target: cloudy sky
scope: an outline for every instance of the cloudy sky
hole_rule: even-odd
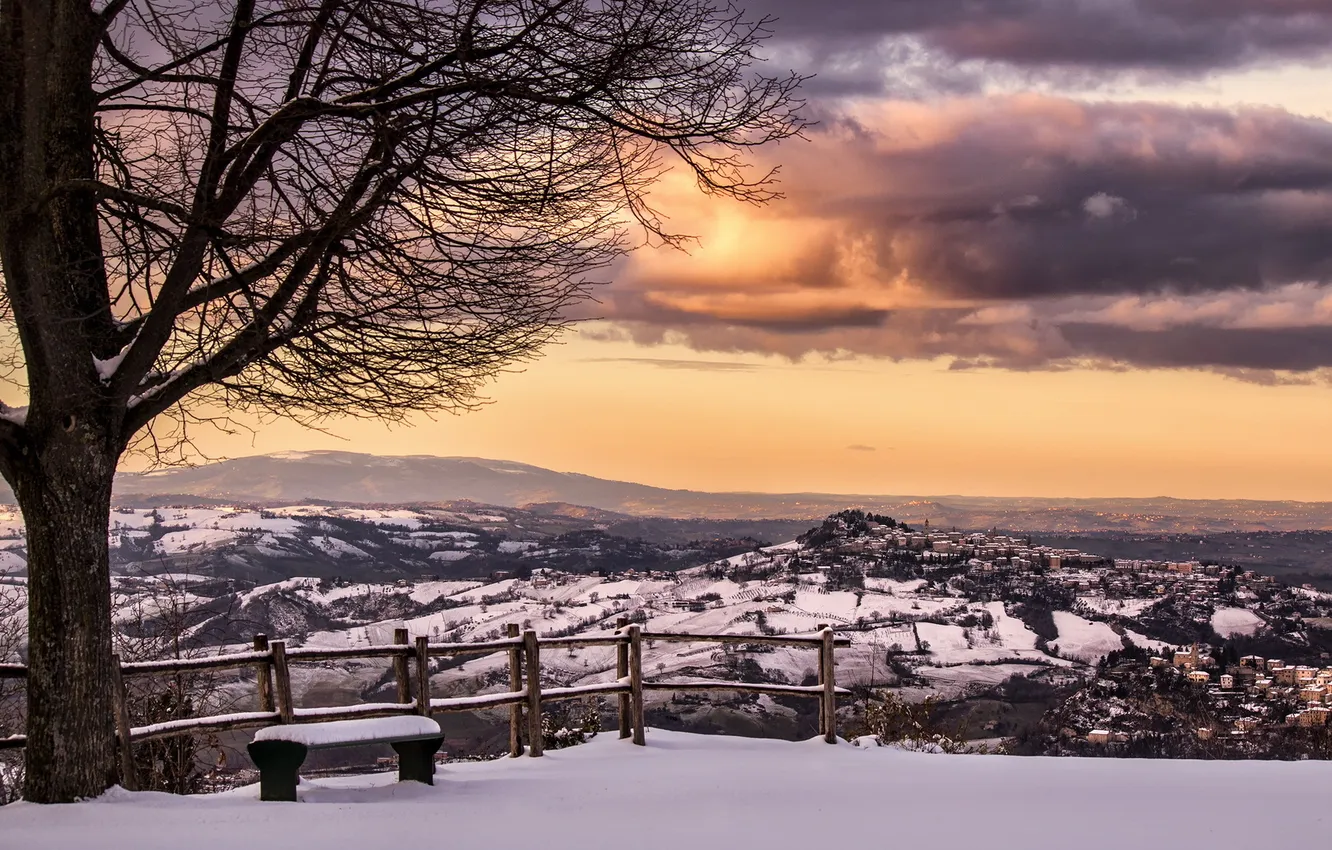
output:
[[[1332,0],[748,0],[748,10],[777,17],[769,50],[774,65],[816,75],[807,85],[810,115],[820,122],[804,140],[761,151],[762,164],[781,164],[785,200],[760,208],[702,198],[683,180],[666,179],[655,196],[676,227],[700,238],[689,252],[646,249],[635,254],[600,294],[597,317],[541,361],[495,385],[489,409],[390,431],[363,424],[334,424],[330,436],[278,425],[216,447],[227,454],[309,447],[496,457],[667,486],[712,489],[1016,495],[1128,495],[1332,499],[1332,32]]]

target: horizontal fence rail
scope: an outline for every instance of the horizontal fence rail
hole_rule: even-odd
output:
[[[256,635],[252,650],[199,658],[116,663],[113,669],[113,698],[122,784],[134,791],[133,744],[179,735],[239,731],[274,725],[402,715],[422,715],[510,707],[510,755],[542,756],[542,705],[551,702],[601,696],[617,696],[619,736],[645,744],[644,694],[648,692],[738,692],[819,699],[819,733],[829,744],[836,741],[836,695],[850,692],[835,685],[835,648],[852,644],[822,623],[812,635],[739,635],[648,632],[620,617],[613,635],[540,638],[534,630],[520,631],[516,624],[508,625],[503,639],[472,643],[432,643],[423,635],[410,640],[407,629],[395,629],[393,645],[348,648],[286,647],[285,643]],[[776,646],[818,651],[818,685],[800,685],[697,679],[678,681],[644,681],[642,643],[656,641]],[[259,710],[170,720],[138,727],[130,726],[128,677],[175,675],[217,670],[253,670]],[[332,707],[296,707],[292,694],[291,665],[351,659],[388,659],[393,667],[396,701]],[[433,698],[430,693],[430,660],[434,658],[502,654],[508,655],[509,690],[463,697]],[[616,673],[613,681],[566,687],[541,687],[541,649],[574,649],[607,646],[616,650]],[[25,679],[29,673],[25,665],[0,663],[0,679]],[[23,748],[27,737],[18,735],[0,739],[0,749]]]
[[[642,632],[642,639],[646,641],[685,642],[708,642],[784,646],[808,648],[819,646],[825,641],[821,634],[807,635],[695,635],[684,633],[652,632]],[[839,638],[833,637],[834,646],[851,646],[850,638]]]
[[[250,665],[255,662],[271,660],[271,651],[226,654],[190,659],[167,659],[158,661],[138,662],[120,662],[119,667],[122,676],[127,677],[139,675],[168,674],[177,674],[218,669],[232,669]]]

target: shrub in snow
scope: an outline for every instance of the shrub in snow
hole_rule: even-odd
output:
[[[17,586],[0,585],[0,663],[20,662],[19,650],[26,641],[26,593]],[[17,679],[0,679],[0,738],[23,733],[25,724],[26,694],[23,682]],[[17,800],[20,795],[23,779],[23,751],[19,749],[0,750],[0,805]]]
[[[597,735],[601,730],[601,721],[600,717],[604,702],[600,697],[587,700],[555,703],[543,708],[542,723],[543,745],[545,749],[560,749],[584,743]]]
[[[913,751],[950,754],[963,753],[987,754],[1004,752],[1003,748],[972,744],[966,740],[966,728],[946,729],[936,719],[937,699],[932,696],[920,703],[907,702],[890,691],[879,691],[874,694],[865,710],[863,721],[865,735],[856,738],[857,746],[866,746],[869,739],[880,744]]]

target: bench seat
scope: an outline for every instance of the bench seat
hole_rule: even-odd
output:
[[[260,771],[260,800],[295,801],[300,768],[309,750],[386,743],[392,746],[399,758],[399,781],[417,781],[433,785],[434,755],[442,745],[443,736],[437,723],[430,718],[412,715],[270,726],[260,729],[247,748],[251,758]]]

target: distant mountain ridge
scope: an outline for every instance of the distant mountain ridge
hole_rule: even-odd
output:
[[[194,467],[119,474],[115,492],[120,503],[133,503],[147,496],[169,494],[212,501],[270,504],[316,501],[361,504],[419,504],[466,500],[511,507],[555,503],[639,516],[671,517],[816,519],[849,507],[873,509],[909,522],[974,529],[995,528],[1039,532],[1120,531],[1128,533],[1196,533],[1234,531],[1332,529],[1332,503],[1231,500],[1186,500],[1170,498],[1099,499],[872,495],[803,493],[720,493],[670,489],[546,469],[517,462],[466,457],[387,456],[335,451],[308,451],[243,457]]]
[[[116,493],[121,496],[174,493],[269,503],[314,500],[340,502],[397,504],[465,500],[514,507],[526,503],[563,502],[615,511],[620,504],[672,492],[633,483],[608,481],[574,473],[562,473],[515,462],[463,457],[409,456],[385,456],[335,451],[289,452],[240,458],[189,468],[166,469],[145,473],[121,473],[117,478]]]

